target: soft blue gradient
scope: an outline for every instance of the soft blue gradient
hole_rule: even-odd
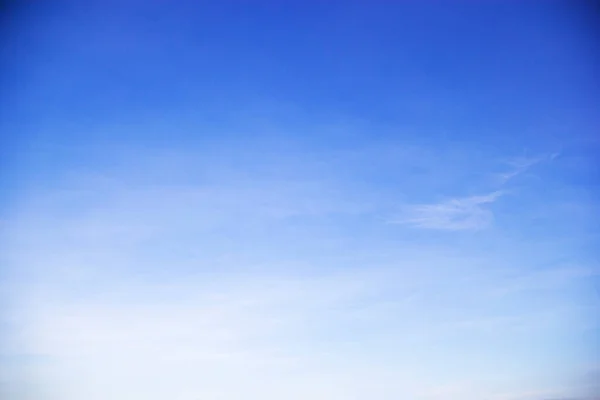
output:
[[[8,173],[2,174],[3,298],[9,304],[1,325],[0,371],[9,399],[303,399],[508,399],[589,398],[600,391],[590,383],[599,375],[600,306],[597,223],[598,85],[593,33],[581,8],[553,2],[168,2],[140,1],[33,2],[14,11],[1,54],[5,78],[1,113]]]

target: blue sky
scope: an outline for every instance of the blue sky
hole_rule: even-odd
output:
[[[86,2],[49,2],[15,10],[3,39],[1,55],[5,89],[2,100],[3,157],[7,172],[2,175],[3,299],[1,370],[8,399],[262,399],[512,399],[587,398],[600,390],[592,385],[599,372],[599,306],[597,202],[598,99],[594,35],[582,10],[555,2],[234,2],[90,1]]]

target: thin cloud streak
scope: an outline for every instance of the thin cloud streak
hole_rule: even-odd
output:
[[[551,161],[558,157],[560,153],[552,153],[546,155],[534,157],[519,157],[511,159],[506,162],[511,168],[511,170],[505,173],[497,174],[500,180],[500,184],[505,184],[509,181],[522,174],[526,172],[534,166],[543,162],[547,161]]]
[[[504,192],[500,191],[496,191],[485,195],[457,198],[438,203],[409,206],[402,217],[391,221],[393,223],[404,224],[415,228],[436,230],[457,231],[479,230],[488,227],[493,221],[493,212],[487,208],[487,205],[495,202]]]
[[[506,188],[483,195],[455,198],[438,203],[422,204],[407,206],[401,216],[390,221],[390,222],[409,226],[413,228],[448,231],[471,231],[485,229],[492,224],[494,217],[490,205],[507,192]],[[548,155],[533,157],[522,157],[509,160],[507,164],[511,166],[513,170],[498,175],[500,179],[499,186],[502,187],[517,176],[521,175],[537,164],[555,159],[560,153],[553,153]]]

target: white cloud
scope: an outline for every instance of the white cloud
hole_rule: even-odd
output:
[[[551,161],[558,157],[560,153],[553,153],[549,154],[535,157],[519,157],[507,160],[506,163],[510,168],[510,171],[503,173],[497,175],[500,181],[500,184],[504,184],[516,177],[528,171],[532,167],[540,163],[547,161]]]
[[[407,207],[405,213],[399,218],[393,220],[390,222],[404,224],[417,228],[439,230],[457,231],[468,230],[477,230],[485,228],[490,225],[493,220],[493,212],[486,207],[497,200],[502,194],[499,190],[485,195],[451,199],[440,203],[415,205]]]
[[[390,222],[408,225],[415,228],[452,231],[480,230],[490,226],[495,216],[489,206],[508,191],[502,189],[484,195],[455,198],[436,203],[406,206],[400,216],[391,220]],[[496,175],[499,179],[499,186],[505,185],[510,180],[526,172],[535,165],[545,161],[550,161],[556,158],[560,153],[554,153],[536,157],[524,157],[514,158],[506,161],[512,170]]]

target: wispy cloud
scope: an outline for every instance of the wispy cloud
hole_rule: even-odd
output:
[[[490,225],[493,220],[493,213],[486,207],[490,204],[496,201],[503,193],[502,191],[497,191],[483,195],[451,199],[438,203],[414,205],[408,207],[401,217],[390,222],[404,224],[417,228],[453,231],[476,230],[482,229]]]
[[[516,177],[528,171],[532,167],[540,163],[553,160],[558,157],[559,153],[553,153],[532,157],[518,157],[507,160],[506,163],[509,167],[509,171],[501,173],[496,176],[499,178],[500,184],[504,184]]]
[[[400,216],[392,219],[391,223],[403,224],[414,228],[451,231],[466,231],[483,229],[490,226],[494,219],[494,215],[490,207],[498,198],[507,192],[503,187],[507,182],[524,173],[537,164],[555,159],[560,153],[554,153],[535,157],[518,157],[506,161],[511,170],[495,175],[500,179],[496,184],[498,190],[482,195],[462,197],[458,197],[435,203],[418,204],[406,206]]]

